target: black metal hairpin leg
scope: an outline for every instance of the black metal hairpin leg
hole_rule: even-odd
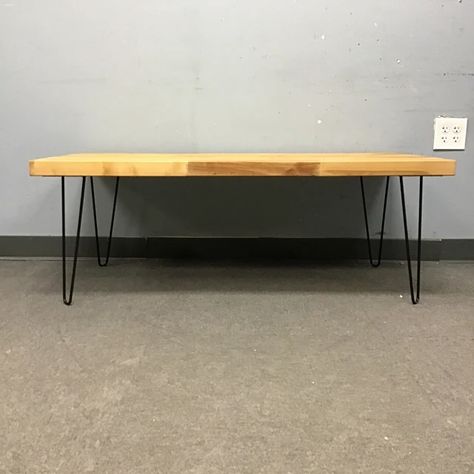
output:
[[[366,234],[367,238],[368,250],[369,259],[371,266],[375,268],[380,266],[381,262],[383,244],[385,223],[386,211],[390,180],[389,176],[386,177],[386,182],[384,198],[382,220],[377,261],[374,261],[373,257],[372,248],[372,242],[371,242],[369,225],[366,201],[364,183],[364,178],[360,176],[360,182],[365,222]]]
[[[96,244],[97,252],[97,261],[99,266],[103,267],[107,266],[109,261],[111,248],[113,229],[115,217],[116,206],[118,193],[119,183],[119,177],[116,178],[112,212],[109,232],[107,246],[106,256],[104,261],[101,260],[100,249],[100,245],[98,231],[97,216],[95,196],[93,177],[90,177],[91,192],[93,212],[95,233]]]
[[[72,301],[76,273],[78,252],[79,248],[80,235],[82,220],[84,199],[86,179],[84,176],[82,179],[81,194],[80,198],[78,222],[77,228],[72,270],[69,292],[67,292],[66,269],[66,234],[65,211],[65,178],[61,176],[61,191],[62,213],[62,278],[63,302],[67,305],[71,305]]]
[[[421,283],[421,275],[422,217],[423,195],[423,177],[419,176],[419,181],[418,225],[416,267],[416,281],[414,281],[408,229],[404,184],[403,177],[399,177],[400,183],[401,200],[405,241],[410,293],[412,303],[416,304],[420,301]],[[389,177],[386,178],[381,230],[379,249],[376,262],[373,257],[366,201],[363,177],[360,180],[363,206],[367,239],[370,264],[374,267],[380,266],[381,261],[385,221],[387,204],[389,187]]]
[[[419,176],[419,193],[418,216],[417,254],[416,261],[417,259],[416,278],[416,289],[413,279],[413,273],[411,259],[410,247],[405,200],[404,186],[403,177],[400,177],[400,186],[402,210],[406,248],[409,279],[411,299],[413,304],[417,304],[420,299],[421,271],[421,247],[422,225],[423,188],[423,177]]]
[[[67,289],[66,260],[66,230],[65,207],[65,177],[61,177],[61,192],[62,214],[62,276],[63,302],[67,305],[71,305],[73,297],[76,273],[80,239],[84,202],[86,181],[86,177],[82,177],[81,193],[80,197],[78,221],[72,266],[71,279],[69,289]],[[112,238],[119,184],[119,178],[116,179],[112,213],[108,239],[106,256],[103,262],[100,254],[100,245],[98,233],[97,214],[96,210],[95,191],[92,177],[90,177],[92,203],[93,211],[98,265],[102,267],[107,265],[109,261],[110,255]]]

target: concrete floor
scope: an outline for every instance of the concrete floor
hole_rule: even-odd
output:
[[[114,261],[108,269],[98,269],[92,261],[80,261],[74,305],[66,308],[60,298],[60,263],[47,261],[0,261],[0,472],[5,473],[254,473],[474,473],[474,418],[473,407],[474,371],[474,264],[425,264],[423,302],[415,307],[408,302],[406,267],[391,263],[377,270],[361,265],[203,263],[150,261]]]

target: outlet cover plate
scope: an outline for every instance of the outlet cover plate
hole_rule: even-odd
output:
[[[468,118],[437,117],[434,122],[434,141],[433,150],[465,150],[467,131]]]

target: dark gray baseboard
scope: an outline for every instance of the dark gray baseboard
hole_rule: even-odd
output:
[[[142,238],[124,238],[118,237],[113,240],[112,257],[131,258],[257,258],[290,259],[343,260],[367,259],[367,243],[365,239],[309,238],[192,238],[164,237]],[[54,257],[61,257],[61,238],[53,236],[0,236],[0,257]],[[444,240],[424,240],[422,258],[429,261],[452,260],[474,260],[474,239],[448,239]],[[384,245],[384,260],[404,260],[406,256],[404,240],[385,240]],[[81,237],[80,256],[93,258],[96,254],[94,237]],[[73,238],[68,238],[68,248],[72,249]],[[105,248],[105,239],[100,239],[104,250]]]

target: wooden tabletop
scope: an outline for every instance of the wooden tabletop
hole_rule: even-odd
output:
[[[178,177],[195,176],[454,176],[456,169],[456,160],[417,155],[384,153],[340,153],[336,154],[294,153],[271,154],[263,153],[231,154],[227,153],[211,154],[152,154],[130,153],[89,153],[66,155],[32,160],[28,163],[31,176],[116,176],[143,177],[174,176]]]

